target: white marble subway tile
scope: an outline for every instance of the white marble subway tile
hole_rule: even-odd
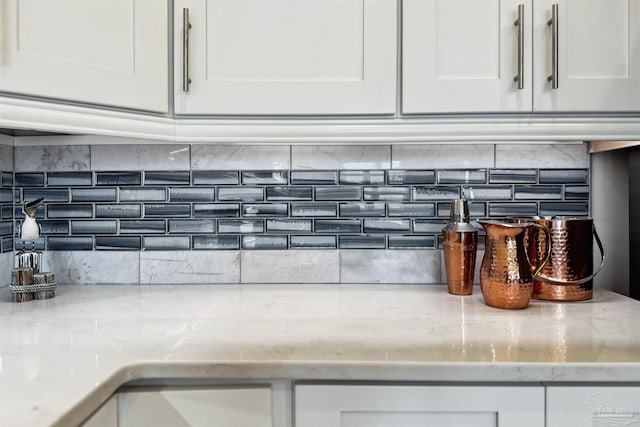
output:
[[[589,168],[590,164],[590,157],[587,144],[583,143],[575,144],[532,144],[522,143],[520,144],[500,144],[496,145],[496,168]]]
[[[15,171],[19,172],[46,171],[86,171],[91,170],[90,157],[90,147],[87,145],[38,145],[34,146],[15,146]]]
[[[290,147],[287,145],[209,145],[195,144],[191,146],[191,168],[195,170],[281,170],[290,168]]]
[[[13,267],[13,260],[14,260],[12,252],[8,252],[0,254],[0,287],[7,284],[11,284],[11,271]]]
[[[283,250],[279,251],[242,251],[242,283],[339,283],[339,255],[337,250]]]
[[[441,282],[441,251],[433,250],[400,250],[396,251],[378,250],[340,250],[340,265],[341,283],[399,283],[432,284]]]
[[[219,283],[240,283],[240,251],[154,251],[152,252],[140,252],[140,284],[196,284]]]
[[[101,171],[138,170],[160,170],[165,171],[190,170],[190,150],[189,145],[167,144],[136,144],[133,141],[132,144],[96,145],[91,145],[91,166],[93,170]]]
[[[312,146],[292,146],[291,150],[292,154],[292,165],[291,169],[295,170],[300,169],[360,169],[364,170],[371,169],[389,169],[391,162],[391,147],[387,145],[361,146],[362,145],[328,145]]]
[[[11,145],[5,145],[7,138],[12,138],[4,135],[0,135],[0,137],[5,137],[0,140],[0,171],[14,171],[14,147]]]
[[[58,284],[139,284],[139,252],[135,251],[48,251],[43,254],[43,271],[50,271],[54,273]]]
[[[494,145],[490,144],[461,144],[451,143],[449,144],[400,145],[396,145],[392,146],[392,161],[391,168],[396,169],[465,169],[488,168],[494,167]]]

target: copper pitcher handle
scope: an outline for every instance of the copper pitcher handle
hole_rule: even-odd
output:
[[[587,282],[593,279],[599,272],[602,268],[604,264],[605,260],[605,253],[602,242],[598,235],[594,224],[592,229],[593,235],[598,247],[601,257],[601,261],[598,267],[595,272],[584,278],[576,280],[566,280],[552,279],[545,277],[536,277],[536,279],[546,283],[557,285],[579,285]]]
[[[538,264],[532,272],[532,276],[535,277],[544,267],[548,261],[550,257],[551,251],[551,245],[547,243],[546,248],[545,255],[541,263]],[[536,223],[532,223],[533,226],[540,229],[545,233],[547,242],[551,242],[551,238],[552,238],[550,230],[545,226],[541,224]]]

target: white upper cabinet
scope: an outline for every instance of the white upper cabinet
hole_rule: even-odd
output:
[[[168,6],[165,0],[0,0],[0,92],[127,108],[164,112],[168,112]]]
[[[640,0],[536,0],[534,10],[534,111],[611,111],[640,110]],[[554,52],[557,59],[557,88],[553,89],[546,77],[552,74]],[[557,4],[557,36],[555,46],[553,42],[554,25],[549,25],[554,4]]]
[[[405,0],[403,4],[403,50],[402,113],[419,113],[531,111],[531,70],[531,0]],[[522,84],[515,80],[514,76],[521,76]]]
[[[367,114],[394,114],[396,109],[397,0],[176,0],[174,16],[175,113],[181,114],[248,115],[292,114],[296,115]],[[190,82],[187,89],[184,81],[187,77]],[[186,13],[190,24],[184,25]]]

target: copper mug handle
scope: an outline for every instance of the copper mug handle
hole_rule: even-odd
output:
[[[545,255],[541,263],[534,268],[531,275],[535,278],[535,277],[544,267],[548,261],[550,257],[551,253],[551,245],[547,243],[546,248]],[[540,229],[544,232],[546,236],[547,242],[551,242],[551,233],[549,229],[545,226],[541,224],[536,223],[532,223],[532,227],[533,226]]]

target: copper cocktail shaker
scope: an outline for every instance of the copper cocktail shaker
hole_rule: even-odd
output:
[[[457,199],[452,202],[451,211],[451,221],[443,228],[443,247],[448,289],[449,293],[456,295],[472,295],[476,255],[477,248],[478,230],[469,223],[469,212],[467,200],[463,199]]]

